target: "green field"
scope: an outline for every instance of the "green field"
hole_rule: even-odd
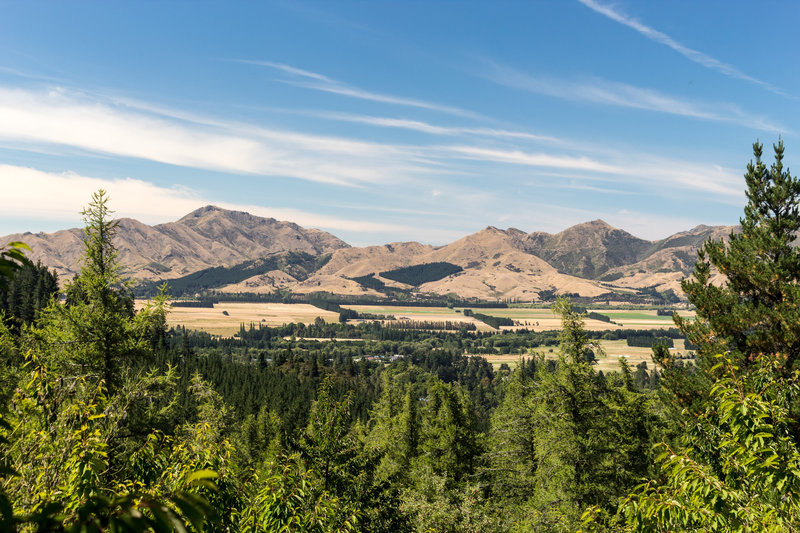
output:
[[[595,312],[608,316],[615,322],[626,328],[637,329],[666,328],[671,328],[675,326],[672,316],[658,316],[656,310],[596,310]],[[695,314],[693,311],[680,310],[678,314],[685,318],[694,318]]]

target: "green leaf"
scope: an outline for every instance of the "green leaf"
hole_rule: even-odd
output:
[[[208,469],[204,469],[195,472],[188,476],[186,482],[190,485],[199,480],[217,479],[219,476],[216,472]]]

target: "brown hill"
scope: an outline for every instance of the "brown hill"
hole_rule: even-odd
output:
[[[562,272],[589,279],[596,279],[612,268],[637,262],[643,258],[653,246],[651,242],[637,238],[623,230],[612,227],[601,219],[573,226],[555,235],[540,232],[536,232],[520,237],[518,241],[521,249],[543,259]]]
[[[381,277],[379,273],[407,266],[441,262],[457,265],[464,270],[439,280],[422,284],[416,289],[420,292],[442,295],[454,293],[463,298],[476,298],[489,300],[499,298],[517,298],[530,301],[536,299],[540,290],[551,290],[561,293],[576,293],[592,297],[608,291],[598,283],[559,272],[542,259],[518,249],[515,244],[521,233],[517,230],[501,230],[492,226],[442,247],[433,247],[414,242],[337,250],[325,266],[294,290],[300,292],[319,290],[348,294],[373,294],[353,281],[344,288],[342,280],[371,274],[388,286],[409,289],[413,287]]]
[[[537,300],[541,291],[596,296],[610,292],[653,287],[662,292],[670,288],[680,295],[679,281],[689,274],[696,257],[696,249],[709,238],[723,238],[736,228],[699,226],[658,241],[646,241],[599,220],[576,225],[556,234],[490,227],[439,248],[410,241],[355,249],[329,233],[267,218],[208,206],[195,211],[174,222],[152,226],[130,219],[120,219],[116,243],[126,275],[141,281],[172,280],[176,284],[182,279],[200,276],[205,281],[205,270],[223,266],[231,270],[214,274],[217,283],[210,288],[234,292],[271,292],[279,288],[301,293],[324,291],[340,294],[381,296],[379,284],[414,292],[485,299],[510,298]],[[3,242],[21,240],[32,246],[32,258],[54,268],[64,277],[77,272],[82,251],[81,230],[73,229],[47,234],[18,234],[2,238]],[[426,279],[413,286],[381,276],[382,272],[434,263],[449,263],[462,269],[438,279]],[[357,278],[373,275],[374,283],[361,283]]]
[[[718,226],[712,227],[701,225],[687,231],[678,233],[660,241],[655,241],[648,255],[636,262],[612,269],[599,279],[612,281],[615,286],[633,288],[654,287],[659,291],[673,290],[676,294],[681,294],[680,281],[690,275],[697,257],[697,250],[708,239],[718,240],[727,238],[731,233],[740,231],[738,226]],[[720,277],[715,274],[712,279],[716,280]]]
[[[137,280],[173,279],[205,268],[220,266],[232,266],[244,261],[282,252],[306,252],[314,256],[350,246],[329,233],[314,229],[305,229],[293,223],[254,216],[247,213],[206,206],[192,212],[175,222],[150,226],[132,219],[120,219],[115,243],[125,275]],[[56,269],[62,279],[70,277],[81,268],[79,262],[83,251],[82,230],[72,229],[53,233],[17,234],[0,238],[4,242],[19,240],[27,243],[34,250],[30,257]]]

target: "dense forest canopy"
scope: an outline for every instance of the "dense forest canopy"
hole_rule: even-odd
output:
[[[448,276],[462,271],[462,267],[446,262],[436,262],[410,266],[382,272],[380,273],[381,277],[410,285],[417,286],[426,283],[439,280]]]
[[[783,144],[777,143],[773,165],[763,164],[759,144],[746,174],[748,200],[740,233],[705,245],[684,290],[698,312],[696,321],[675,317],[678,330],[586,332],[585,310],[560,297],[552,306],[563,322],[560,332],[484,332],[448,329],[390,329],[377,322],[292,324],[275,328],[251,325],[229,339],[166,325],[168,306],[163,292],[136,312],[129,286],[121,280],[107,195],[98,191],[85,211],[86,235],[82,269],[58,299],[54,274],[25,258],[26,246],[12,242],[0,251],[0,416],[0,528],[4,531],[373,531],[377,532],[668,531],[792,531],[800,527],[800,456],[798,362],[800,351],[800,252],[792,245],[800,226],[800,183],[782,167]],[[620,365],[618,373],[598,372],[599,338],[610,335],[653,348],[653,367]],[[696,350],[695,361],[680,359],[667,345],[684,335]],[[518,353],[518,365],[493,368],[480,353]],[[317,306],[341,312],[340,304],[318,296]],[[728,278],[723,287],[710,282],[714,269]]]

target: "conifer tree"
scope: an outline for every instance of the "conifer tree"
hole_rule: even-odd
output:
[[[621,531],[797,531],[800,523],[800,457],[797,416],[800,371],[796,360],[800,354],[800,291],[797,284],[800,273],[800,254],[793,244],[800,226],[800,183],[783,167],[784,147],[781,141],[774,145],[775,161],[769,168],[761,161],[762,147],[758,142],[753,145],[754,161],[749,162],[745,176],[748,200],[741,223],[741,233],[731,234],[728,241],[708,241],[701,250],[692,279],[684,282],[682,287],[697,310],[697,320],[675,319],[690,341],[698,345],[699,371],[693,372],[676,364],[662,347],[653,356],[664,369],[663,389],[670,394],[674,406],[673,419],[680,429],[678,442],[662,444],[662,452],[658,457],[660,476],[640,486],[622,502],[618,518]],[[725,284],[711,283],[715,270],[724,276]]]
[[[33,335],[43,341],[38,348],[49,356],[56,366],[73,375],[77,372],[96,380],[102,380],[111,394],[124,382],[125,372],[139,360],[151,352],[153,336],[163,332],[165,327],[165,300],[163,296],[154,300],[154,305],[134,314],[132,296],[121,278],[117,252],[113,240],[118,223],[110,219],[111,212],[108,207],[108,197],[102,189],[93,194],[92,200],[82,213],[86,222],[83,263],[80,274],[67,286],[67,305],[52,305],[42,313],[41,331]],[[71,345],[71,350],[58,349],[64,345]]]
[[[416,456],[419,443],[420,433],[417,405],[418,401],[411,387],[408,387],[404,398],[403,409],[400,420],[401,424],[401,435],[399,436],[401,444],[401,450],[404,466],[408,467],[412,458]]]
[[[49,305],[51,297],[58,292],[57,275],[39,262],[37,264],[27,263],[15,274],[14,279],[8,282],[5,288],[0,286],[0,311],[4,312],[6,319],[11,321],[12,326],[16,329],[23,324],[29,324],[39,317],[40,312]]]
[[[760,357],[780,357],[783,370],[790,371],[800,356],[800,289],[800,250],[793,245],[800,229],[800,182],[783,166],[784,144],[780,140],[774,146],[774,163],[768,167],[762,160],[762,145],[756,142],[753,146],[754,159],[748,164],[745,176],[748,200],[741,223],[741,233],[731,233],[728,241],[709,241],[701,249],[692,278],[683,282],[682,288],[697,311],[697,321],[690,321],[676,316],[676,323],[691,342],[700,346],[698,354],[702,368],[708,368],[712,355],[729,352],[740,365],[747,367]],[[724,286],[711,281],[715,270],[724,276]]]

